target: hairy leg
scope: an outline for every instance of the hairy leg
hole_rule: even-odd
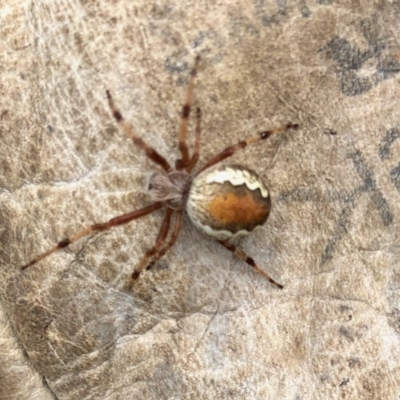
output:
[[[199,159],[200,147],[201,124],[201,112],[200,108],[196,108],[196,119],[195,136],[195,140],[194,151],[192,156],[186,169],[188,173],[190,173],[197,163]]]
[[[269,131],[265,131],[260,133],[259,135],[240,142],[234,145],[227,148],[207,162],[201,169],[197,174],[232,156],[238,151],[246,147],[251,144],[257,143],[263,140],[267,139],[274,134],[280,132],[285,131],[291,128],[298,128],[298,125],[289,123],[289,124],[284,125]]]
[[[239,249],[234,245],[226,241],[217,241],[233,253],[239,258],[245,262],[253,268],[261,275],[269,281],[280,289],[284,288],[283,287],[283,286],[275,281],[265,272],[259,267],[251,257],[247,256],[247,254],[243,251]]]
[[[186,142],[188,123],[191,108],[193,93],[194,81],[196,74],[197,68],[201,57],[197,55],[194,66],[192,70],[187,90],[185,102],[182,110],[182,114],[180,127],[179,132],[179,149],[181,153],[181,159],[176,160],[176,169],[180,170],[185,168],[190,161],[189,156],[188,148]]]
[[[175,244],[180,232],[182,221],[183,211],[177,211],[177,214],[174,222],[172,231],[170,239],[168,243],[160,250],[158,252],[154,257],[149,264],[147,268],[150,268],[169,251],[174,244]]]
[[[47,251],[41,254],[35,258],[27,264],[21,267],[22,270],[24,270],[50,255],[51,254],[61,249],[66,247],[84,237],[93,233],[97,231],[104,231],[109,229],[129,222],[149,214],[161,208],[164,205],[161,203],[153,203],[153,204],[138,210],[128,213],[119,216],[112,219],[105,223],[94,224],[83,230],[61,241],[55,246]]]
[[[140,274],[144,268],[146,268],[150,261],[153,257],[162,247],[167,237],[169,230],[171,218],[174,212],[173,210],[168,208],[166,211],[166,214],[162,224],[154,246],[146,252],[144,256],[132,274],[132,279],[134,280],[138,279]]]
[[[115,107],[111,94],[107,89],[106,93],[109,105],[109,106],[116,121],[130,138],[132,139],[135,145],[145,152],[146,156],[152,160],[155,163],[162,167],[164,171],[169,172],[171,169],[171,167],[165,158],[162,156],[154,149],[146,143],[138,136],[134,132],[132,128],[124,119],[122,115],[119,110]]]

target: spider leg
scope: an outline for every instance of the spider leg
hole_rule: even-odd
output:
[[[185,168],[188,164],[190,162],[188,148],[186,142],[188,123],[191,108],[193,93],[194,79],[196,75],[197,68],[200,60],[200,56],[198,55],[195,60],[195,63],[192,69],[186,95],[185,103],[182,110],[182,114],[180,127],[179,132],[179,148],[182,158],[176,161],[176,169],[181,170]]]
[[[199,159],[200,147],[201,122],[201,109],[197,107],[196,112],[196,118],[195,137],[194,152],[186,168],[187,172],[189,172],[190,173],[197,163]]]
[[[132,279],[134,280],[138,279],[140,274],[146,267],[151,259],[159,250],[163,245],[167,237],[169,231],[171,218],[174,212],[174,210],[167,208],[165,217],[164,219],[157,237],[155,245],[145,253],[145,254],[136,268],[132,274]]]
[[[84,237],[93,233],[97,231],[104,231],[116,226],[122,225],[151,213],[161,208],[163,204],[159,202],[153,204],[138,210],[118,216],[109,220],[108,222],[102,223],[94,224],[83,230],[61,241],[55,246],[47,251],[39,255],[29,263],[21,267],[22,270],[24,270],[50,255],[51,254],[61,249],[66,247]]]
[[[275,281],[265,272],[259,267],[251,257],[247,256],[247,254],[243,251],[239,249],[234,245],[233,244],[226,241],[218,241],[218,242],[233,253],[239,258],[255,269],[258,273],[268,280],[268,281],[276,286],[280,289],[284,288],[283,287],[283,286]]]
[[[114,103],[111,94],[107,89],[106,93],[110,109],[116,121],[122,128],[125,132],[133,141],[135,145],[145,152],[146,156],[152,160],[155,163],[162,167],[164,171],[169,172],[171,169],[171,167],[165,158],[158,153],[155,149],[150,146],[139,137],[135,134],[132,128],[124,119],[121,113],[116,107]]]
[[[170,238],[169,242],[159,251],[157,253],[153,258],[149,264],[148,263],[147,269],[149,269],[160,259],[169,251],[174,244],[175,244],[180,232],[182,221],[183,211],[178,211],[173,225],[173,229]]]
[[[260,133],[259,135],[240,142],[227,148],[207,162],[200,170],[196,175],[220,162],[225,159],[230,157],[238,151],[246,147],[247,145],[256,143],[263,140],[267,139],[274,134],[293,128],[298,128],[298,124],[289,123],[285,125],[281,126],[269,131],[265,131]]]

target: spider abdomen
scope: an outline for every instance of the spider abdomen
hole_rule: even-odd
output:
[[[265,223],[269,215],[271,202],[268,190],[258,175],[253,171],[239,165],[223,165],[204,171],[194,179],[189,194],[187,202],[187,210],[190,218],[197,227],[207,234],[219,240],[226,240],[246,235]]]

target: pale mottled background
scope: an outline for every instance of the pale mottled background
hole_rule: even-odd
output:
[[[400,241],[399,237],[400,185],[400,1],[295,1],[245,0],[221,2],[167,1],[4,1],[0,8],[0,219],[1,306],[0,311],[0,399],[369,399],[398,399],[400,395]],[[162,214],[158,213],[127,226],[92,237],[52,256],[23,274],[18,267],[62,238],[94,222],[99,222],[149,203],[143,188],[152,166],[115,125],[106,105],[105,90],[110,88],[119,107],[138,132],[172,160],[176,157],[179,116],[190,67],[197,53],[203,56],[195,89],[195,104],[203,110],[202,162],[231,143],[286,122],[300,123],[301,130],[288,132],[236,155],[232,160],[257,170],[272,190],[273,212],[264,228],[243,241],[241,246],[286,287],[280,292],[213,241],[196,232],[186,221],[177,245],[152,271],[145,273],[130,294],[121,289],[144,251],[153,243]]]

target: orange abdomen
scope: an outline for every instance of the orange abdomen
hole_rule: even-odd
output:
[[[190,190],[187,207],[189,216],[194,224],[207,234],[221,240],[245,235],[251,232],[267,220],[271,206],[270,198],[267,188],[255,172],[238,165],[226,165],[207,170],[196,177]]]

